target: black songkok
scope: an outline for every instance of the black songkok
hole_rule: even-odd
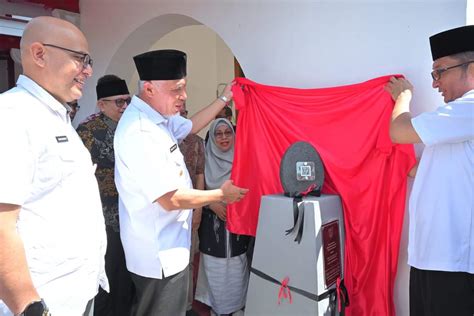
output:
[[[176,50],[155,50],[157,51],[152,51],[141,54],[134,57],[134,61],[139,75],[140,80],[148,81],[149,80],[177,80],[186,77],[186,55],[184,52]]]
[[[125,80],[119,79],[115,79],[117,80],[113,80],[97,84],[96,89],[97,96],[97,100],[107,97],[119,95],[123,95],[130,94],[126,83]]]
[[[469,25],[467,26],[459,27],[436,34],[430,37],[430,43],[433,61],[442,57],[448,56],[469,51],[474,51],[474,25]]]

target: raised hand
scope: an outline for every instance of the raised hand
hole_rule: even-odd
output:
[[[384,89],[388,92],[389,92],[393,100],[396,101],[399,95],[403,92],[409,90],[411,94],[412,90],[413,92],[413,87],[411,83],[407,80],[403,78],[390,77],[389,82],[385,85]]]

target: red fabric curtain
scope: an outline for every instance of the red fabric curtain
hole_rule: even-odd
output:
[[[239,110],[233,170],[231,177],[238,186],[249,188],[249,193],[241,202],[229,205],[227,226],[231,232],[255,236],[261,195],[283,193],[279,178],[279,164],[286,149],[295,141],[306,141],[312,144],[320,154],[325,168],[325,179],[323,193],[340,195],[343,203],[346,235],[345,248],[344,276],[350,299],[350,306],[346,311],[348,315],[394,315],[393,291],[405,205],[407,174],[415,162],[413,145],[394,145],[389,138],[389,125],[393,104],[392,97],[382,89],[391,76],[385,76],[359,84],[323,89],[296,89],[261,85],[244,78],[238,78],[233,89],[235,106]]]

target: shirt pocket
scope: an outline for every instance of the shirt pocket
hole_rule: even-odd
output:
[[[50,189],[60,184],[74,172],[76,159],[75,154],[70,143],[66,142],[61,143],[52,143],[47,145],[43,150],[43,152],[40,156],[37,166],[37,179],[39,187],[44,190]]]
[[[58,144],[57,148],[58,146],[59,167],[61,175],[61,181],[71,176],[76,168],[76,162],[78,158],[77,156],[78,154],[73,148],[72,144],[68,142],[69,143],[62,143]]]
[[[184,177],[184,174],[186,170],[186,164],[185,166],[184,158],[181,152],[177,149],[170,154],[170,159],[178,174],[179,177]]]

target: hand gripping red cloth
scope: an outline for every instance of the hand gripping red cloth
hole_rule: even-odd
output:
[[[408,171],[416,164],[413,145],[397,145],[392,143],[389,136],[389,126],[392,109],[394,104],[390,96],[383,88],[391,76],[385,76],[358,84],[322,89],[296,89],[261,85],[244,78],[237,78],[233,90],[236,109],[239,110],[234,161],[231,178],[238,186],[251,189],[241,202],[228,205],[227,228],[234,233],[255,236],[261,195],[283,193],[279,178],[279,165],[286,148],[296,141],[308,141],[316,148],[322,158],[326,175],[322,193],[337,194],[341,196],[344,210],[345,230],[345,269],[344,278],[351,302],[345,315],[395,315],[393,300],[393,290],[397,267],[400,239],[404,214]]]

